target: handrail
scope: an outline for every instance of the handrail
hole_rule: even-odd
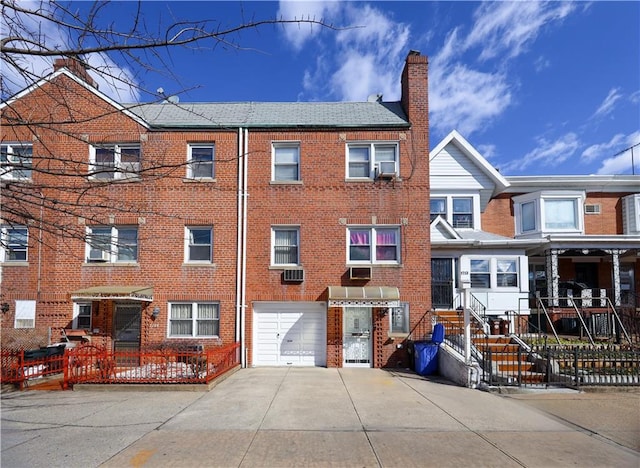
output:
[[[632,341],[625,328],[622,322],[616,309],[608,297],[606,297],[607,306],[608,310],[610,306],[613,313],[613,314],[618,321],[619,325],[625,336],[630,345],[633,345]]]
[[[560,344],[560,340],[552,321],[544,304],[542,301],[543,298],[539,296],[536,296],[536,300],[538,308],[540,308],[541,307],[546,317],[549,324],[558,344]],[[545,298],[543,299],[547,299],[549,298]]]
[[[569,296],[565,298],[567,299],[566,300],[571,303],[584,329],[588,337],[591,344],[595,346],[595,343],[591,334],[589,331],[587,326],[577,306],[573,297]]]

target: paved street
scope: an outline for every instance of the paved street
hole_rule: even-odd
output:
[[[32,391],[8,393],[2,395],[2,467],[180,467],[208,466],[235,467],[337,466],[346,467],[446,466],[536,467],[638,467],[640,463],[640,393],[609,393],[543,392],[513,395],[501,395],[457,387],[438,380],[428,380],[410,373],[372,369],[258,368],[240,370],[208,392],[143,391]]]

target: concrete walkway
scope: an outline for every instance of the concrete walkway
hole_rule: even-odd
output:
[[[2,396],[2,467],[174,467],[282,467],[293,466],[390,467],[509,466],[546,467],[636,467],[640,466],[640,393],[541,393],[505,396],[457,387],[442,381],[427,380],[414,374],[373,369],[261,368],[240,370],[206,393],[165,391],[57,392],[29,391]]]

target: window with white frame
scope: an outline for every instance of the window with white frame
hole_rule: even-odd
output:
[[[105,181],[121,179],[134,179],[139,178],[141,167],[141,152],[139,144],[105,144],[101,145],[93,145],[90,149],[90,158],[91,162],[90,175],[92,179]]]
[[[5,262],[23,262],[28,260],[28,230],[26,226],[3,226],[1,230],[0,247],[0,261]]]
[[[214,260],[212,259],[213,249],[213,228],[209,226],[192,226],[185,229],[186,236],[185,247],[185,262],[206,263],[210,263]]]
[[[430,203],[430,219],[432,222],[435,218],[439,216],[446,220],[447,220],[447,202],[446,198],[431,198]]]
[[[394,307],[390,308],[390,333],[403,333],[401,334],[409,333],[409,303],[401,302],[399,307]]]
[[[394,143],[353,143],[347,145],[347,178],[358,179],[373,179],[377,176],[382,175],[391,175],[398,174],[398,145]]]
[[[7,180],[30,180],[32,176],[32,154],[33,148],[31,143],[4,143],[0,145],[0,178]]]
[[[214,337],[219,336],[219,304],[208,302],[178,302],[169,304],[169,312],[168,335],[170,337],[182,338],[187,337]]]
[[[473,258],[469,260],[469,265],[471,281],[471,287],[477,289],[510,288],[517,288],[519,285],[519,259],[506,257],[484,257],[480,258]]]
[[[571,199],[551,198],[549,199],[544,199],[544,207],[545,231],[554,230],[569,230],[573,231],[578,229],[578,214],[577,212],[578,204],[576,199]]]
[[[74,303],[73,319],[72,324],[72,329],[80,329],[91,330],[92,320],[92,303]]]
[[[87,229],[87,236],[86,257],[88,262],[137,262],[138,254],[138,228],[134,226],[89,226]]]
[[[552,233],[583,233],[583,218],[584,192],[562,191],[542,191],[513,197],[516,228],[516,235],[524,235]]]
[[[272,227],[272,265],[277,266],[282,266],[299,265],[299,250],[300,236],[299,227]]]
[[[36,300],[15,300],[15,313],[14,328],[35,328],[36,306]]]
[[[272,180],[285,182],[296,181],[300,181],[300,144],[291,142],[279,142],[277,143],[273,143],[273,173]]]
[[[215,176],[215,145],[211,144],[190,144],[188,147],[188,154],[187,177],[195,179],[213,179]]]
[[[518,276],[517,259],[496,259],[496,287],[518,287]]]
[[[490,288],[491,284],[491,278],[490,259],[472,259],[470,262],[470,268],[471,288]]]
[[[449,223],[452,227],[460,229],[480,229],[479,208],[479,195],[470,194],[468,195],[434,195],[430,200],[431,222],[439,215]]]
[[[453,197],[452,202],[452,226],[455,228],[474,228],[473,215],[473,199],[470,197]]]
[[[348,241],[348,263],[379,263],[398,264],[400,261],[400,229],[396,227],[373,227],[369,228],[361,227],[347,229]]]

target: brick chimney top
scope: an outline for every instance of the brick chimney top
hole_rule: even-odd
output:
[[[66,68],[76,76],[81,79],[94,88],[98,89],[98,84],[91,77],[87,71],[89,67],[85,63],[78,59],[70,57],[66,57],[64,58],[59,58],[55,59],[54,64],[54,71],[57,71],[62,68]]]

